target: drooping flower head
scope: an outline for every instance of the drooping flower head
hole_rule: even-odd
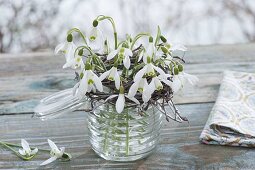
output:
[[[59,54],[59,53],[64,55],[66,60],[66,62],[63,66],[63,68],[66,68],[71,66],[71,62],[72,64],[75,57],[75,51],[77,47],[76,46],[73,42],[73,38],[72,34],[68,34],[67,39],[67,41],[56,46],[55,50],[55,54]]]
[[[128,70],[130,66],[130,56],[132,56],[133,55],[131,50],[129,48],[128,49],[126,45],[124,45],[117,48],[117,49],[110,52],[107,57],[107,60],[111,60],[112,59],[117,55],[118,59],[119,60],[123,62],[124,65]]]
[[[88,35],[88,37],[87,42],[89,47],[95,52],[97,52],[103,49],[104,42],[103,38],[103,34],[102,33],[97,26],[98,26],[98,21],[94,20],[92,26],[93,24],[93,26],[90,31]]]

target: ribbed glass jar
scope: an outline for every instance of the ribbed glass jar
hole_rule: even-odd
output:
[[[162,116],[161,112],[158,112],[157,109],[151,107],[147,111],[143,113],[143,116],[138,114],[138,109],[133,107],[125,108],[122,113],[116,113],[115,106],[108,104],[104,104],[96,108],[94,112],[88,114],[88,123],[89,137],[92,148],[98,155],[107,160],[118,161],[132,161],[140,159],[145,157],[149,155],[155,148],[159,140],[161,126],[162,124]]]

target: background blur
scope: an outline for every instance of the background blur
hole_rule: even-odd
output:
[[[158,24],[161,27],[162,31],[170,41],[176,43],[180,42],[187,45],[222,44],[245,43],[255,41],[255,0],[158,0],[71,0],[0,0],[0,53],[12,53],[45,50],[52,50],[57,44],[65,39],[65,34],[67,30],[73,27],[79,27],[82,31],[86,32],[91,25],[91,23],[96,16],[101,14],[112,16],[116,22],[118,33],[124,37],[127,32],[134,35],[138,32],[145,31],[155,32]],[[108,23],[100,25],[106,35],[112,35],[111,28]]]

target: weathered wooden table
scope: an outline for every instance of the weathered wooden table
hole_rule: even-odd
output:
[[[189,90],[184,91],[182,96],[176,96],[175,100],[179,108],[183,115],[189,118],[190,124],[171,122],[164,121],[160,144],[152,155],[145,159],[129,163],[113,162],[107,161],[97,156],[90,147],[87,134],[86,121],[86,113],[79,111],[69,114],[53,120],[43,121],[31,117],[33,108],[41,98],[58,91],[73,86],[73,72],[61,69],[64,59],[59,56],[55,56],[51,53],[43,53],[21,54],[14,55],[4,54],[0,55],[0,140],[16,143],[20,143],[20,139],[24,138],[34,145],[40,148],[48,148],[47,139],[51,139],[56,142],[58,146],[63,146],[67,148],[67,152],[72,153],[73,159],[69,162],[56,162],[44,167],[39,167],[40,163],[50,156],[46,153],[39,154],[36,158],[31,161],[22,161],[9,151],[0,146],[0,168],[7,169],[34,169],[38,168],[59,169],[225,169],[255,169],[255,150],[250,148],[215,146],[209,146],[200,144],[198,138],[212,108],[216,98],[222,77],[222,72],[227,69],[251,72],[255,72],[255,44],[241,44],[239,45],[208,46],[192,47],[186,55],[187,64],[186,67],[187,72],[197,75],[200,80],[199,85]]]

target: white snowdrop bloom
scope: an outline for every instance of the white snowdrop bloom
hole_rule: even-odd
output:
[[[63,68],[71,68],[73,69],[84,68],[84,64],[83,61],[82,56],[78,55],[78,52],[76,52],[76,55],[75,53],[74,57],[64,64]]]
[[[128,70],[130,66],[130,56],[134,55],[133,54],[132,51],[128,48],[123,47],[119,47],[119,48],[110,52],[107,57],[107,60],[109,60],[113,58],[114,58],[114,56],[118,55],[118,59],[121,59],[123,63],[124,67],[125,66]]]
[[[51,152],[50,153],[51,157],[47,160],[40,164],[42,166],[50,163],[58,159],[58,158],[62,158],[62,157],[64,153],[65,149],[66,148],[62,147],[59,149],[54,142],[49,139],[48,138],[48,143],[51,149]]]
[[[92,27],[90,31],[87,38],[87,43],[90,48],[95,52],[97,52],[103,49],[104,41],[102,32],[96,27]]]
[[[148,83],[146,78],[143,78],[139,81],[137,81],[132,84],[129,90],[128,95],[130,97],[134,97],[136,94],[138,90],[141,94],[142,92],[142,98],[144,102],[147,102],[150,98],[150,94],[148,92],[148,87],[149,89]]]
[[[19,149],[19,153],[24,156],[30,156],[34,155],[38,152],[38,148],[36,148],[32,150],[31,149],[28,142],[24,139],[21,139],[21,143],[22,149]]]
[[[146,64],[142,69],[137,72],[134,78],[135,83],[136,81],[140,81],[142,77],[146,74],[146,75],[151,76],[155,75],[155,71],[159,73],[160,74],[164,75],[165,73],[162,69],[156,66],[151,63],[151,58],[149,57],[147,57]]]
[[[170,85],[174,93],[178,92],[183,86],[188,83],[192,85],[196,85],[197,84],[199,80],[196,76],[190,74],[184,73],[186,72],[182,72],[177,75],[174,75],[172,80],[173,80]]]
[[[150,99],[152,94],[153,94],[155,90],[162,90],[163,88],[163,83],[162,85],[161,81],[167,84],[168,85],[170,85],[171,82],[168,80],[167,79],[166,75],[159,75],[159,77],[156,76],[152,78],[152,79],[149,85],[148,84],[148,88],[143,92],[146,93],[146,98],[143,99],[145,99],[144,102],[146,102]]]
[[[132,97],[129,96],[125,94],[120,92],[119,95],[112,95],[108,97],[105,101],[106,102],[111,99],[118,97],[116,102],[115,107],[117,112],[120,113],[124,110],[125,104],[125,98],[127,98],[135,103],[139,105],[140,103],[136,98]]]
[[[66,61],[66,62],[63,66],[63,68],[66,68],[71,66],[73,62],[75,55],[76,54],[74,54],[77,47],[76,46],[73,42],[69,42],[67,41],[64,43],[62,43],[57,46],[56,46],[55,50],[55,54],[59,54],[60,53],[64,54]]]
[[[81,78],[80,83],[78,88],[78,92],[77,94],[80,99],[84,97],[84,95],[88,92],[94,91],[95,93],[96,89],[101,92],[103,91],[103,86],[101,81],[99,77],[91,70],[84,70],[83,73],[82,80]]]
[[[102,81],[106,78],[108,77],[108,80],[115,81],[115,85],[116,89],[119,89],[120,87],[120,75],[117,70],[117,67],[112,67],[111,69],[105,72],[100,76],[100,80]]]

